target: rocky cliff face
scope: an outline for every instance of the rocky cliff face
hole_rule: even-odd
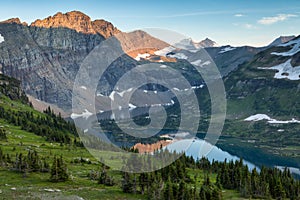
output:
[[[0,71],[7,75],[21,80],[25,91],[34,98],[56,105],[65,110],[70,112],[73,85],[76,75],[82,62],[91,51],[108,37],[118,34],[117,38],[124,50],[129,51],[147,45],[153,46],[153,43],[160,47],[164,47],[166,44],[148,35],[147,33],[140,31],[129,33],[122,33],[110,23],[103,20],[99,20],[91,21],[90,17],[80,12],[75,11],[64,14],[60,13],[42,20],[37,20],[29,26],[21,21],[17,18],[8,20],[0,23],[0,33],[5,41],[0,43]],[[125,55],[112,64],[120,70],[114,70],[111,74],[106,77],[110,82],[115,78],[116,74],[121,74],[127,69],[132,67],[136,61]],[[110,90],[109,85],[101,84],[101,90]]]
[[[64,14],[60,12],[54,15],[42,20],[37,20],[31,24],[32,27],[49,28],[59,28],[61,27],[75,30],[78,32],[86,34],[99,34],[105,37],[106,38],[111,37],[111,36],[121,32],[121,31],[114,27],[111,23],[104,20],[99,20],[91,21],[90,17],[78,11],[74,11]]]
[[[62,107],[69,107],[72,87],[72,80],[74,80],[75,76],[81,62],[90,51],[97,45],[105,39],[100,35],[88,35],[77,32],[73,30],[63,28],[57,29],[58,28],[49,29],[34,27],[29,27],[19,24],[14,23],[8,24],[0,24],[0,32],[5,41],[0,44],[0,65],[4,74],[14,77],[22,81],[24,90],[29,94],[41,100],[60,105]]]
[[[4,74],[14,77],[22,81],[24,90],[30,95],[40,100],[55,104],[64,109],[69,110],[71,105],[71,99],[73,83],[78,70],[81,63],[91,50],[93,49],[108,37],[120,31],[112,26],[111,23],[100,20],[92,22],[89,17],[79,12],[72,12],[65,14],[59,13],[52,17],[42,20],[38,20],[29,26],[23,23],[18,18],[5,21],[0,24],[0,32],[4,39],[0,46],[0,68]]]

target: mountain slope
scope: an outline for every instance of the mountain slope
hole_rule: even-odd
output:
[[[300,106],[299,102],[300,94],[299,86],[300,74],[296,66],[300,66],[299,36],[290,42],[269,48],[259,53],[249,62],[241,66],[230,74],[224,80],[227,93],[228,106],[227,113],[227,120],[223,134],[244,138],[254,142],[253,145],[266,150],[273,154],[289,157],[299,163],[300,156],[300,149],[299,147],[300,139],[299,135],[300,127],[298,120],[300,120]]]
[[[22,24],[19,19],[13,19],[0,23],[0,33],[5,41],[0,43],[0,71],[7,75],[14,77],[21,81],[23,87],[27,94],[39,100],[56,105],[70,114],[73,83],[80,66],[82,62],[89,53],[109,36],[116,34],[123,49],[129,52],[136,49],[146,46],[162,48],[167,44],[141,31],[137,31],[130,33],[122,33],[107,22],[101,20],[91,21],[89,17],[79,12],[72,12],[65,14],[59,13],[52,17],[42,20],[38,20],[30,26]],[[125,54],[112,65],[120,69],[119,73],[131,67],[136,61]],[[102,92],[112,89],[103,83]],[[113,74],[109,75],[108,79],[113,79]],[[135,57],[138,52],[131,52]]]
[[[274,41],[267,46],[270,46],[268,47],[275,46],[285,43],[289,42],[289,41],[294,39],[296,36],[280,36],[280,37],[274,40]]]

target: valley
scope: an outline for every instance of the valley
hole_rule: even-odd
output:
[[[300,199],[300,102],[300,36],[280,36],[268,45],[261,47],[220,45],[208,38],[199,42],[181,35],[171,43],[145,30],[123,31],[110,22],[100,19],[93,19],[79,10],[65,13],[59,12],[44,19],[37,19],[30,24],[14,18],[0,22],[0,199],[213,199]]]

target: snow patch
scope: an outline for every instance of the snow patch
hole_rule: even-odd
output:
[[[87,90],[87,87],[83,86],[79,87],[84,90]]]
[[[61,190],[57,189],[44,189],[44,191],[49,192],[61,192]]]
[[[258,114],[251,116],[243,120],[246,121],[253,121],[255,122],[263,120],[267,120],[269,122],[267,123],[274,124],[283,124],[296,123],[300,123],[300,121],[297,120],[293,118],[292,120],[282,121],[284,120],[277,120],[272,118],[265,114]],[[279,132],[281,132],[280,130]]]
[[[129,88],[128,90],[127,88],[127,92],[129,92],[133,91],[133,88]]]
[[[211,62],[209,61],[207,61],[200,65],[201,67],[206,66],[211,64]]]
[[[0,44],[5,41],[3,36],[0,34]]]
[[[167,68],[167,66],[165,65],[161,65],[160,68]]]
[[[5,41],[4,37],[0,34],[0,44]]]
[[[220,54],[231,51],[237,49],[234,47],[229,46],[227,47],[226,47],[222,49],[221,50],[219,53]]]
[[[191,62],[191,64],[202,67],[205,66],[212,64],[211,63],[211,61],[206,61],[203,63],[202,64],[202,60],[198,60]]]
[[[146,53],[144,54],[138,54],[136,58],[135,59],[135,60],[140,61],[141,59],[145,59],[151,56],[149,55],[151,54]]]
[[[294,44],[296,44],[300,42],[300,38],[296,40],[292,40],[286,43],[278,45],[280,47],[285,47],[290,46]]]
[[[197,66],[200,66],[202,62],[202,60],[197,60],[190,63]]]
[[[173,55],[169,55],[169,57],[180,59],[188,59],[188,58],[185,54],[181,53],[177,53]]]
[[[300,53],[300,41],[299,41],[295,43],[294,44],[294,45],[292,49],[286,52],[280,52],[282,53],[275,52],[270,53],[273,55],[282,56],[292,56],[298,53],[299,51]],[[287,42],[285,45],[288,44]],[[294,40],[293,42],[295,42]]]
[[[138,107],[130,103],[129,106],[130,110],[137,108]]]
[[[292,118],[292,120],[284,121],[272,119],[271,121],[268,121],[268,123],[275,124],[283,124],[296,123],[300,123],[300,121],[296,120],[297,119]]]
[[[128,92],[126,91],[121,91],[123,92],[118,92],[118,93],[122,98],[124,96],[125,92]]]
[[[192,86],[192,89],[201,89],[205,86],[203,85],[199,85],[201,86]]]
[[[175,50],[177,48],[175,48],[171,46],[167,47],[163,49],[159,50],[153,53],[156,55],[161,56],[165,56],[169,53]]]
[[[72,113],[71,116],[72,119],[75,119],[81,117],[87,119],[94,114],[91,113],[91,112],[86,109],[85,110],[82,114],[80,114]]]
[[[260,67],[259,69],[275,70],[279,71],[275,74],[274,78],[278,79],[282,79],[286,78],[290,80],[300,80],[300,76],[299,78],[300,72],[300,66],[294,67],[291,64],[291,59],[289,59],[289,60],[284,63],[283,63],[279,65],[268,68],[264,68]]]
[[[258,114],[251,116],[245,119],[244,121],[256,121],[267,120],[271,120],[271,119],[268,115],[264,114]]]
[[[109,96],[109,97],[113,102],[114,100],[114,96],[116,93],[117,92],[113,91],[112,92]]]

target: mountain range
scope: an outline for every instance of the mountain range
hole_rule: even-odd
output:
[[[201,89],[206,87],[203,80],[195,75],[191,65],[187,60],[194,59],[204,48],[218,68],[223,78],[227,92],[228,108],[227,117],[224,129],[224,135],[255,141],[254,145],[274,153],[281,155],[288,155],[299,161],[299,147],[292,150],[286,150],[286,146],[298,146],[300,140],[298,132],[300,128],[298,122],[300,114],[299,94],[300,38],[293,36],[282,36],[274,40],[269,46],[261,47],[241,46],[243,47],[221,46],[208,38],[200,42],[196,42],[188,38],[171,45],[140,30],[127,33],[121,31],[111,23],[104,20],[93,20],[82,12],[74,11],[63,14],[58,13],[45,19],[37,20],[29,25],[16,18],[7,20],[0,23],[0,73],[16,78],[22,82],[22,87],[34,105],[41,110],[50,105],[66,117],[70,116],[72,105],[72,92],[74,81],[80,67],[87,55],[100,44],[114,35],[125,54],[111,64],[103,78],[99,82],[97,90],[96,105],[101,113],[109,112],[111,101],[128,95],[126,91],[113,91],[114,83],[127,71],[142,63],[164,63],[182,72],[187,77],[193,88],[181,88],[187,94],[193,89],[199,97],[206,94],[201,94]],[[142,100],[134,102],[134,105],[128,105],[127,109],[133,109],[143,105],[144,99],[152,99],[151,105],[169,106],[177,103],[170,100],[175,96],[169,92],[157,95],[157,91],[164,91],[149,85],[144,87],[144,92],[140,96]],[[209,109],[209,104],[205,96],[203,104]],[[245,121],[245,119],[252,116],[258,117],[251,121]],[[201,63],[201,67],[206,67],[210,64]],[[282,149],[276,149],[276,145],[281,145]],[[174,84],[177,80],[171,80]],[[258,116],[264,116],[261,120]],[[282,123],[271,123],[277,121]],[[288,125],[294,127],[289,129]],[[154,91],[151,95],[149,91]]]

